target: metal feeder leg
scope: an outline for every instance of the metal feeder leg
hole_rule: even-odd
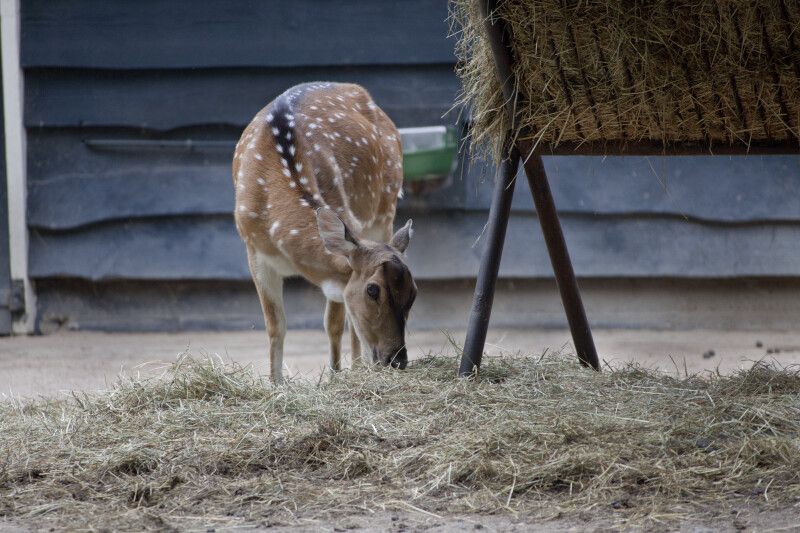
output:
[[[563,235],[541,155],[537,153],[532,155],[524,162],[525,170],[559,290],[578,357],[581,364],[599,371],[599,362],[592,335],[582,302],[572,265]]]
[[[481,263],[459,373],[462,377],[468,375],[480,364],[482,356],[508,217],[513,189],[500,189],[501,185],[507,183],[512,188],[520,153],[524,153],[526,171],[558,286],[580,362],[599,371],[599,362],[591,334],[543,165],[539,154],[530,154],[533,148],[530,143],[518,141],[519,145],[512,150],[509,160],[503,162],[496,184],[490,213],[488,242]],[[518,92],[513,74],[513,56],[511,48],[511,37],[504,20],[494,15],[499,0],[474,0],[485,21],[486,37],[491,47],[498,80],[501,85],[512,127],[506,137],[506,147],[516,132],[516,104],[525,100],[525,95]]]
[[[486,246],[482,255],[473,300],[464,347],[458,374],[463,377],[468,376],[480,366],[493,302],[494,294],[514,190],[516,173],[519,166],[520,156],[516,148],[512,148],[508,158],[503,161],[496,177],[486,233]]]

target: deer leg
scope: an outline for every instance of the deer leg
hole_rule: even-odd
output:
[[[248,249],[248,261],[260,301],[269,340],[270,373],[272,381],[277,384],[284,382],[283,371],[283,351],[286,326],[283,299],[283,279],[274,268],[269,265],[266,256],[256,251]]]
[[[341,371],[341,341],[344,329],[345,312],[343,303],[327,300],[325,311],[325,330],[329,338],[330,348],[330,366],[333,371]]]
[[[351,366],[354,368],[363,364],[360,342],[354,327],[351,322],[349,329],[351,345]]]

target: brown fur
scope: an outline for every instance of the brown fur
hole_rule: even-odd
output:
[[[381,260],[390,255],[400,258],[399,251],[384,244],[390,240],[398,195],[401,191],[403,175],[400,136],[395,126],[361,86],[350,84],[315,84],[290,90],[281,97],[292,94],[291,135],[293,157],[281,152],[270,124],[276,109],[288,109],[272,102],[258,113],[244,131],[235,151],[232,170],[236,196],[235,216],[237,228],[247,247],[250,266],[260,297],[269,336],[273,378],[279,380],[282,345],[285,328],[282,300],[277,302],[283,277],[298,274],[322,288],[341,287],[348,317],[372,352],[385,356],[384,350],[399,349],[404,334],[382,321],[389,309],[369,310],[374,302],[364,301],[364,286],[370,281],[386,287]],[[357,251],[350,256],[328,250],[319,233],[316,209],[321,207],[333,211],[359,244]],[[331,366],[337,370],[340,366],[340,343],[345,312],[338,301],[329,301],[325,322],[331,341]],[[361,356],[354,338],[354,360]]]

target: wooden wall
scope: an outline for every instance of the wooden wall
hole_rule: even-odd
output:
[[[5,128],[1,128],[0,133],[0,336],[9,335],[12,330],[12,296],[10,262],[9,233],[9,218],[5,145]],[[4,124],[4,101],[0,101],[0,123]],[[0,60],[0,71],[3,65]]]
[[[58,290],[54,280],[207,280],[237,282],[249,279],[244,253],[232,222],[233,197],[229,169],[232,147],[241,130],[257,110],[291,84],[318,79],[352,81],[363,84],[400,127],[456,123],[457,111],[442,118],[452,106],[458,90],[446,0],[344,0],[242,1],[26,0],[22,5],[22,63],[25,75],[25,119],[28,135],[30,274],[50,290]],[[800,157],[640,158],[566,158],[545,160],[578,276],[598,278],[691,278],[794,277],[800,275]],[[462,164],[451,187],[432,194],[403,201],[401,217],[414,216],[417,232],[409,255],[420,279],[473,278],[482,244],[475,245],[485,222],[493,170],[483,161]],[[510,278],[540,278],[552,275],[524,179],[520,180],[501,275]],[[154,143],[192,139],[192,144]]]

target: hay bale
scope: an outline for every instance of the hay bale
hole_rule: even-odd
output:
[[[656,526],[725,515],[743,505],[779,508],[800,499],[800,370],[761,364],[732,376],[676,377],[632,366],[596,373],[579,367],[572,355],[487,358],[479,382],[455,379],[456,358],[432,357],[413,362],[405,373],[373,368],[339,374],[319,384],[300,382],[274,388],[247,369],[216,361],[183,359],[160,379],[126,379],[109,392],[38,401],[0,402],[0,518],[25,519],[26,528],[56,526],[78,529],[136,530],[289,523],[301,518],[326,518],[416,508],[435,514],[518,512],[534,517],[576,517],[586,510],[619,525]]]
[[[800,4],[783,0],[723,0],[705,3],[692,0],[647,0],[632,2],[621,0],[500,0],[497,12],[511,30],[516,84],[528,100],[519,110],[519,132],[536,142],[556,144],[565,141],[656,141],[664,144],[691,141],[707,144],[740,144],[744,148],[752,141],[800,141]],[[485,43],[483,21],[474,0],[454,0],[454,20],[463,27],[457,49],[460,61],[458,71],[464,86],[462,101],[472,106],[473,142],[499,153],[499,144],[509,127],[489,45]]]

